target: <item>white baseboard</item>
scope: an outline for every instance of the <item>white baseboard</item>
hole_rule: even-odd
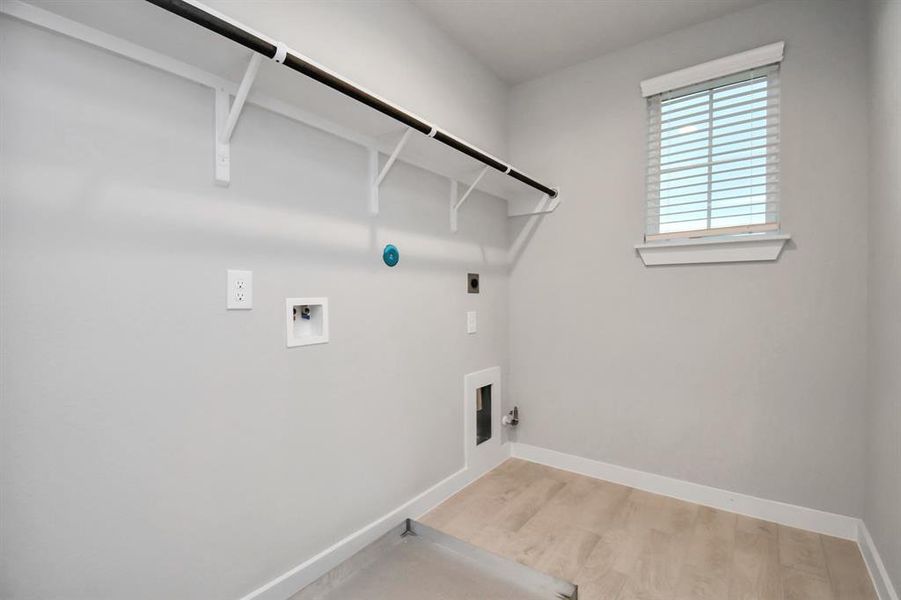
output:
[[[286,600],[373,541],[380,537],[406,518],[418,518],[492,469],[508,458],[510,444],[504,444],[495,463],[487,464],[479,468],[463,468],[377,520],[358,530],[280,576],[246,595],[240,600]]]
[[[897,591],[893,585],[876,546],[863,520],[859,521],[859,530],[858,541],[864,561],[866,564],[880,600],[899,600],[899,596]]]
[[[512,456],[646,491],[789,526],[845,539],[857,541],[859,519],[771,500],[763,499],[607,463],[520,443],[513,443]]]

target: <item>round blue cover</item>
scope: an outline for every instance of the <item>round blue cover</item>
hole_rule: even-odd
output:
[[[399,261],[399,252],[397,248],[393,244],[389,244],[384,247],[383,253],[383,262],[390,267],[396,266]]]

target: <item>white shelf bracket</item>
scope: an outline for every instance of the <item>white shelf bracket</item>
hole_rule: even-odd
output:
[[[396,145],[382,169],[378,171],[378,151],[374,148],[370,148],[370,167],[371,185],[369,203],[370,214],[378,215],[380,209],[379,198],[379,188],[381,184],[394,164],[413,132],[413,128],[407,128],[403,135]]]
[[[457,232],[457,213],[458,191],[458,183],[456,179],[450,178],[449,210],[450,220],[450,227],[452,232]]]
[[[562,198],[558,190],[554,190],[558,192],[554,198],[550,198],[549,194],[544,194],[533,210],[521,211],[516,209],[510,204],[508,208],[508,217],[535,216],[553,213],[562,202]]]
[[[230,181],[230,141],[239,117],[258,72],[263,56],[255,52],[251,58],[235,96],[234,102],[229,107],[229,94],[224,88],[215,89],[215,110],[216,114],[215,141],[215,180],[217,184],[227,186]]]
[[[467,190],[459,200],[456,199],[457,194],[456,181],[452,181],[452,191],[450,217],[450,227],[452,232],[456,233],[458,230],[458,214],[459,210],[478,184],[488,171],[490,167],[485,166],[479,173]]]
[[[369,147],[369,179],[370,183],[369,188],[369,213],[376,216],[379,212],[379,192],[378,187],[374,183],[378,175],[379,152],[375,147]]]

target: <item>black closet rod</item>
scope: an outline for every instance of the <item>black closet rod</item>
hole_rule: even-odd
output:
[[[552,197],[557,197],[557,191],[533,179],[463,141],[452,136],[398,107],[377,97],[345,80],[298,56],[250,31],[241,28],[184,0],[146,0],[151,3],[261,54],[272,59],[378,111],[481,162],[486,165]]]

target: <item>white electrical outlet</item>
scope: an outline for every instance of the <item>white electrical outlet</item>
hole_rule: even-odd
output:
[[[476,311],[467,311],[467,334],[473,334],[477,332],[477,315]]]
[[[245,310],[252,309],[252,272],[241,270],[227,270],[227,309],[232,310]]]

